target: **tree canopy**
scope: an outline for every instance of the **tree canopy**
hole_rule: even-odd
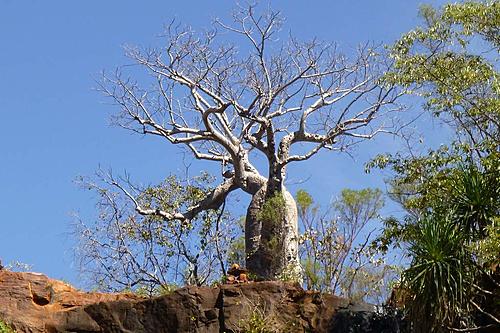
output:
[[[195,204],[172,212],[156,204],[146,208],[126,184],[110,182],[134,203],[136,212],[143,216],[157,216],[165,220],[189,221],[204,211],[221,207],[230,192],[240,189],[252,196],[245,223],[247,263],[249,269],[266,278],[274,278],[289,270],[299,277],[297,214],[294,199],[284,186],[288,164],[307,160],[323,150],[344,152],[356,144],[393,128],[393,113],[400,110],[397,100],[401,94],[394,84],[381,84],[380,79],[390,65],[382,50],[368,44],[360,46],[352,55],[343,54],[335,44],[316,40],[302,42],[292,36],[285,36],[281,31],[283,19],[278,11],[269,10],[262,12],[254,4],[235,9],[232,22],[215,21],[212,27],[199,34],[190,28],[174,22],[168,25],[163,35],[163,46],[158,48],[127,48],[127,56],[137,65],[132,72],[127,66],[102,77],[101,91],[113,100],[120,110],[113,119],[117,125],[137,133],[161,137],[171,144],[183,146],[195,159],[219,163],[223,180]],[[263,218],[261,211],[267,201],[283,196],[284,212],[276,220]],[[257,155],[263,157],[267,164],[261,169],[252,160]],[[235,37],[235,44],[228,41],[229,36]]]
[[[394,67],[385,77],[389,82],[399,84],[410,93],[423,97],[425,109],[455,132],[452,141],[421,155],[411,152],[377,156],[369,165],[389,168],[394,173],[390,183],[392,197],[404,207],[408,214],[401,219],[387,219],[384,236],[379,239],[379,245],[384,248],[389,244],[406,244],[412,262],[403,275],[403,288],[408,292],[407,307],[416,330],[420,332],[437,332],[453,330],[473,330],[499,326],[498,311],[493,304],[498,303],[498,254],[500,250],[500,240],[498,232],[498,219],[500,215],[500,166],[499,162],[500,142],[500,89],[498,59],[500,52],[500,5],[499,1],[448,4],[439,9],[423,6],[421,12],[425,25],[404,35],[392,48]]]

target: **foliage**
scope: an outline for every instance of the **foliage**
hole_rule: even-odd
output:
[[[404,287],[410,291],[411,296],[406,305],[417,330],[424,332],[454,329],[475,330],[500,324],[493,314],[498,312],[490,305],[499,303],[492,286],[498,286],[498,275],[492,274],[491,268],[498,255],[498,218],[500,214],[500,173],[498,152],[500,147],[500,85],[498,67],[500,16],[500,3],[496,1],[470,2],[446,4],[441,10],[426,6],[420,11],[426,25],[405,34],[391,49],[395,67],[384,79],[392,84],[399,84],[409,92],[423,97],[425,109],[454,131],[455,136],[450,143],[429,150],[427,154],[418,155],[411,151],[407,154],[379,155],[368,165],[390,169],[394,173],[390,183],[391,197],[403,206],[408,214],[401,219],[392,218],[385,221],[386,229],[374,244],[386,251],[390,245],[407,245],[412,264],[403,274]]]
[[[474,165],[471,161],[464,160],[458,153],[451,158],[436,155],[434,151],[427,156],[406,159],[399,156],[390,158],[385,166],[390,165],[395,175],[390,181],[390,194],[392,198],[403,206],[409,214],[402,222],[395,219],[389,219],[385,221],[386,226],[383,236],[378,239],[379,245],[387,251],[387,245],[392,242],[396,243],[407,241],[414,224],[420,217],[430,213],[434,215],[443,216],[451,213],[455,221],[461,224],[462,231],[470,235],[469,240],[485,235],[485,228],[492,223],[494,217],[500,214],[500,174],[496,162],[487,164],[487,167]]]
[[[0,333],[15,333],[16,331],[14,330],[9,326],[2,320],[0,318]]]
[[[471,247],[470,251],[476,254],[479,265],[483,267],[488,268],[493,272],[500,264],[500,217],[496,216],[493,220],[492,223],[485,228],[485,237],[481,239],[470,245]]]
[[[421,13],[426,23],[425,28],[418,28],[404,35],[395,45],[392,50],[395,70],[387,74],[386,78],[388,82],[400,84],[408,88],[413,92],[425,97],[425,107],[454,127],[461,141],[466,141],[473,149],[478,151],[491,149],[498,146],[500,110],[500,77],[497,64],[499,48],[500,3],[496,1],[478,2],[467,1],[463,3],[449,4],[439,11],[427,6],[422,8]]]
[[[262,223],[262,229],[265,231],[261,239],[264,248],[263,250],[272,258],[271,263],[275,263],[281,259],[278,254],[281,248],[283,248],[285,239],[284,226],[286,214],[286,204],[282,192],[278,192],[266,199],[257,215],[257,219]],[[285,273],[283,271],[279,274]]]
[[[393,287],[400,276],[401,270],[399,266],[392,264],[387,264],[387,259],[382,257],[371,251],[367,251],[367,254],[376,258],[366,261],[364,265],[357,264],[352,265],[355,267],[346,267],[345,271],[340,282],[342,294],[349,298],[350,302],[368,302],[373,304],[382,305],[387,301],[393,289]]]
[[[468,167],[455,170],[455,174],[450,177],[450,185],[453,196],[449,198],[449,205],[453,214],[454,219],[460,223],[461,230],[471,239],[476,238],[474,234],[478,234],[477,237],[484,238],[485,228],[491,225],[495,216],[500,215],[500,185],[498,172],[481,172],[476,166],[470,165]]]
[[[245,297],[245,301],[249,303],[250,307],[246,309],[250,311],[244,311],[244,318],[238,321],[235,333],[274,333],[289,332],[289,325],[294,324],[289,322],[288,322],[283,325],[283,321],[275,315],[277,310],[273,308],[273,304],[267,304],[260,301],[253,301]]]
[[[80,238],[79,255],[82,267],[93,282],[99,289],[110,290],[119,290],[126,289],[152,295],[160,294],[163,286],[189,284],[207,284],[225,274],[229,245],[237,236],[235,225],[228,213],[223,211],[209,210],[203,212],[194,219],[181,223],[152,215],[143,216],[137,212],[122,192],[114,192],[95,182],[83,180],[82,184],[88,189],[97,192],[100,196],[98,220],[94,224],[86,225],[81,222],[77,223],[77,234]],[[172,211],[196,204],[210,189],[211,178],[205,173],[187,183],[180,181],[177,177],[171,176],[158,185],[141,188],[130,186],[129,191],[137,191],[137,200],[148,209],[160,209],[164,211]],[[101,183],[114,182],[112,174],[100,173]]]
[[[285,199],[285,193],[281,192],[274,192],[271,196],[266,197],[260,209],[257,214],[257,219],[261,225],[262,235],[260,239],[261,243],[261,247],[258,251],[262,253],[261,257],[266,258],[270,265],[282,268],[271,278],[289,282],[294,281],[296,282],[301,280],[301,271],[298,259],[297,262],[289,261],[288,257],[293,256],[295,251],[287,252],[283,255],[281,254],[284,250],[289,251],[285,245],[291,243],[287,238],[291,236],[290,229],[296,229],[290,223],[290,214],[286,214],[289,207]],[[263,276],[259,276],[259,279],[266,278]],[[299,236],[292,236],[296,238]]]
[[[451,219],[446,218],[424,217],[418,224],[418,228],[411,241],[409,251],[413,259],[409,268],[402,275],[404,289],[410,292],[411,298],[408,306],[411,317],[414,321],[414,327],[420,332],[429,332],[440,331],[440,327],[452,327],[469,309],[469,300],[474,276],[471,271],[471,258],[464,245],[464,235],[461,230]]]
[[[410,244],[410,254],[413,259],[411,266],[402,276],[407,276],[406,285],[413,293],[414,297],[408,305],[417,327],[424,323],[421,318],[432,318],[425,322],[438,331],[441,325],[452,327],[474,327],[478,325],[477,316],[482,317],[485,311],[481,305],[494,304],[496,297],[488,281],[494,281],[495,275],[490,274],[495,271],[499,253],[498,220],[500,213],[500,184],[498,174],[479,170],[472,164],[467,167],[462,166],[451,169],[444,186],[440,190],[440,195],[447,200],[429,200],[427,210],[419,219],[413,220],[411,227],[406,230],[406,237]],[[435,296],[439,302],[423,302]],[[427,331],[429,327],[423,326],[422,331]],[[414,276],[414,281],[407,277]]]
[[[258,214],[257,219],[266,223],[273,225],[282,223],[286,213],[285,208],[286,210],[286,203],[282,193],[278,192],[271,197],[266,199],[261,209]]]
[[[390,168],[396,176],[390,180],[392,198],[403,205],[412,218],[406,218],[401,224],[403,228],[412,228],[412,223],[421,216],[431,211],[442,216],[450,208],[465,225],[466,232],[481,233],[498,209],[498,188],[484,184],[498,184],[499,165],[498,161],[500,106],[500,88],[497,62],[499,49],[500,4],[496,1],[476,2],[469,2],[449,4],[438,10],[428,6],[422,7],[421,13],[426,25],[407,33],[393,46],[391,54],[394,60],[394,69],[386,74],[385,81],[405,86],[409,92],[425,97],[425,107],[455,131],[455,138],[449,145],[443,145],[420,156],[413,154],[380,155],[370,162],[368,167]],[[390,227],[387,236],[399,236],[402,241],[406,233],[389,220]],[[473,192],[474,189],[487,192]]]
[[[228,252],[228,263],[234,264],[234,263],[238,264],[242,267],[246,266],[245,265],[245,241],[244,236],[241,236],[237,238],[232,242],[231,243]]]
[[[403,286],[413,294],[407,304],[416,329],[424,332],[446,330],[446,327],[475,327],[480,324],[475,318],[475,314],[485,312],[480,306],[495,302],[495,297],[483,283],[496,277],[490,271],[495,269],[499,251],[498,220],[500,213],[500,179],[496,163],[485,163],[481,168],[469,162],[446,163],[444,167],[436,168],[432,172],[420,173],[421,177],[415,177],[416,169],[399,169],[391,183],[394,196],[409,213],[403,220],[391,219],[386,220],[384,233],[375,241],[379,249],[387,250],[389,245],[409,244],[409,255],[412,259],[411,265],[403,274]],[[396,171],[400,164],[419,165],[424,158],[396,161]],[[460,160],[461,156],[456,155],[454,161]],[[404,195],[398,195],[399,191],[403,192],[406,188]],[[486,325],[493,325],[486,320]]]
[[[298,214],[301,216],[305,216],[308,211],[312,206],[314,202],[314,201],[311,195],[306,191],[302,189],[299,189],[296,193],[295,197],[298,210]]]
[[[354,301],[359,300],[368,300],[379,303],[384,302],[388,288],[388,281],[395,276],[394,267],[387,265],[382,257],[378,255],[374,249],[369,246],[373,231],[369,230],[369,224],[377,218],[384,203],[381,191],[377,189],[368,189],[356,190],[344,189],[338,199],[332,203],[326,212],[321,212],[320,208],[314,204],[313,198],[304,190],[299,190],[297,194],[298,212],[303,231],[301,238],[302,248],[301,252],[306,288],[329,292],[348,297]]]
[[[278,332],[273,329],[272,324],[266,316],[256,309],[254,309],[248,318],[244,320],[240,320],[238,324],[238,332],[245,333],[273,333]]]

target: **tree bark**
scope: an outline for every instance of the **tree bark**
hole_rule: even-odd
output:
[[[267,279],[275,279],[300,280],[301,272],[298,250],[298,217],[296,204],[292,195],[283,187],[281,191],[270,194],[265,185],[261,187],[253,196],[247,211],[245,229],[246,267],[260,278]],[[281,199],[274,202],[278,202],[280,207],[271,207],[276,208],[280,211],[276,214],[277,219],[266,218],[263,213],[263,209],[269,209],[266,205],[266,201],[271,199],[274,195],[281,195]]]

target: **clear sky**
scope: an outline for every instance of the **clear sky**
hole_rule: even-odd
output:
[[[0,0],[0,160],[0,257],[4,264],[16,260],[33,265],[33,270],[78,284],[77,267],[73,264],[71,232],[72,211],[90,219],[95,210],[93,197],[76,186],[73,181],[77,175],[91,175],[100,166],[120,172],[126,169],[136,179],[143,182],[154,182],[171,173],[179,173],[183,166],[179,151],[165,143],[135,135],[109,125],[109,115],[116,109],[105,104],[102,96],[93,90],[94,80],[102,69],[112,70],[115,66],[126,63],[122,48],[123,44],[158,45],[157,35],[161,32],[163,24],[175,18],[196,28],[208,26],[214,17],[226,18],[236,1],[98,0]],[[418,24],[417,11],[421,1],[405,0],[350,0],[292,1],[271,1],[272,8],[281,10],[287,19],[285,27],[304,40],[316,36],[322,40],[339,42],[340,47],[351,48],[362,42],[371,41],[390,42]],[[381,177],[363,174],[363,165],[369,157],[386,148],[380,144],[364,146],[356,155],[355,161],[333,154],[324,154],[305,164],[298,164],[290,169],[290,183],[307,178],[308,182],[291,188],[305,187],[324,203],[342,187],[384,186]],[[393,140],[380,140],[389,150]],[[438,5],[443,1],[430,1],[426,3]]]

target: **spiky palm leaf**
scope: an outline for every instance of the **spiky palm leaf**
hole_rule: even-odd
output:
[[[443,326],[451,326],[468,306],[468,299],[471,285],[472,273],[470,269],[470,257],[464,246],[464,235],[450,218],[425,217],[420,221],[410,248],[410,252],[413,258],[412,264],[403,274],[403,284],[413,297],[408,305],[411,318],[413,318],[415,329],[420,332],[439,332]]]

